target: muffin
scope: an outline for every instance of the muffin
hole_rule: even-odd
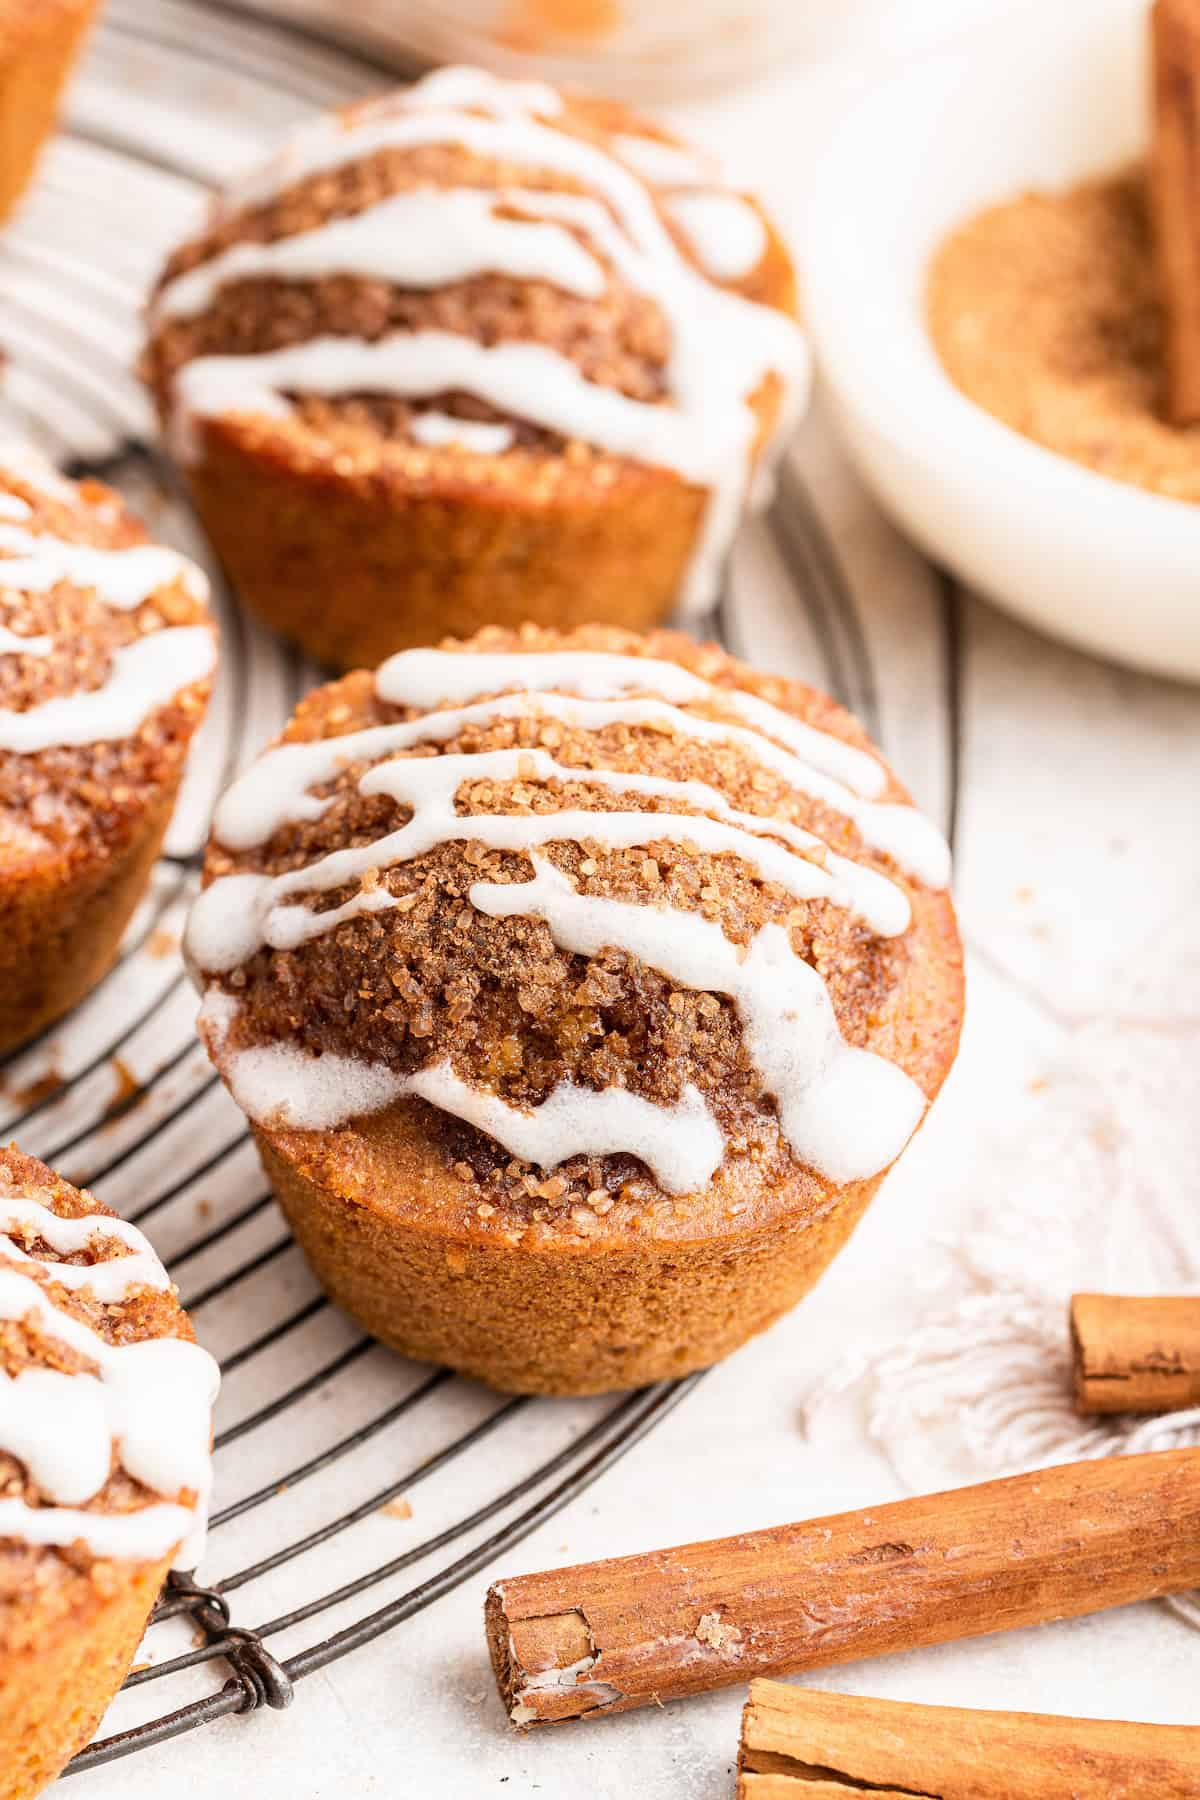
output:
[[[701,610],[713,601],[729,545],[752,487],[765,493],[770,463],[796,414],[808,377],[789,256],[754,201],[721,187],[712,164],[614,103],[460,68],[439,71],[406,90],[335,113],[304,129],[262,170],[227,190],[204,231],[172,255],[152,302],[144,371],[201,517],[241,596],[264,620],[318,659],[343,668],[374,667],[391,652],[497,623],[654,625],[678,601]]]
[[[0,221],[8,217],[33,174],[42,145],[54,128],[62,91],[96,7],[96,0],[0,0]]]
[[[97,482],[69,483],[29,452],[0,446],[0,1053],[27,1039],[73,1006],[107,970],[156,858],[173,806],[188,746],[207,701],[216,652],[203,574],[175,552],[153,546],[115,493]]]
[[[191,1326],[155,1253],[141,1233],[31,1157],[0,1149],[0,1576],[0,1800],[26,1800],[40,1791],[89,1738],[128,1669],[167,1571],[177,1559],[192,1567],[202,1545],[210,1478],[211,1411],[219,1377],[215,1361],[194,1342]]]
[[[943,839],[915,809],[854,721],[829,699],[667,632],[643,637],[594,626],[564,636],[532,627],[396,657],[310,694],[283,736],[223,797],[185,947],[203,997],[199,1027],[218,1070],[250,1120],[273,1188],[316,1274],[334,1299],[388,1345],[513,1391],[580,1393],[632,1387],[709,1364],[770,1323],[810,1287],[847,1237],[939,1088],[956,1053],[963,977]]]

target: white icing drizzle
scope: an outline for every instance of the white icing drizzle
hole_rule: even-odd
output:
[[[113,652],[109,674],[99,687],[57,697],[21,712],[0,710],[0,750],[31,753],[54,747],[74,747],[134,736],[152,712],[170,702],[185,687],[206,677],[215,665],[216,649],[212,632],[205,626],[175,627],[152,632]]]
[[[61,1217],[37,1201],[10,1195],[0,1195],[0,1256],[28,1262],[37,1261],[20,1248],[22,1232],[41,1238],[65,1256],[88,1248],[97,1240],[123,1242],[130,1254],[91,1265],[54,1264],[54,1278],[69,1288],[89,1288],[102,1303],[118,1302],[139,1286],[167,1290],[171,1285],[165,1270],[143,1233],[122,1219],[95,1215],[72,1218]]]
[[[118,549],[106,549],[68,542],[47,534],[35,534],[11,525],[0,525],[0,550],[12,553],[0,559],[0,589],[14,589],[29,593],[47,592],[62,581],[96,591],[107,606],[120,610],[133,610],[166,585],[178,580],[193,598],[204,604],[208,598],[208,582],[200,570],[182,556],[166,548],[144,544]]]
[[[85,1543],[94,1555],[153,1559],[179,1544],[193,1563],[201,1550],[211,1473],[211,1412],[220,1374],[213,1359],[195,1343],[167,1337],[114,1345],[54,1301],[45,1285],[22,1270],[33,1266],[64,1286],[93,1293],[102,1302],[120,1301],[141,1288],[168,1289],[170,1284],[149,1243],[133,1225],[101,1215],[65,1219],[32,1197],[0,1195],[0,1320],[27,1320],[92,1364],[96,1373],[71,1374],[39,1367],[23,1369],[15,1378],[0,1374],[0,1446],[21,1461],[50,1504],[36,1508],[16,1500],[0,1500],[0,1535],[35,1544]],[[110,1476],[114,1453],[126,1471],[153,1492],[167,1497],[191,1489],[195,1503],[155,1505],[118,1517],[76,1509],[99,1493]],[[100,1240],[121,1241],[130,1254],[86,1267],[31,1256],[23,1242],[39,1238],[66,1255]]]
[[[269,243],[239,243],[172,281],[159,295],[154,310],[159,317],[192,316],[207,309],[222,284],[254,277],[297,281],[343,272],[428,289],[500,269],[518,279],[541,280],[583,297],[598,297],[607,285],[603,267],[574,237],[549,223],[496,215],[496,205],[538,205],[539,195],[497,194],[482,190],[424,188],[399,193],[366,210]]]
[[[227,1059],[227,1078],[232,1095],[246,1114],[261,1124],[278,1129],[326,1129],[386,1107],[406,1092],[404,1078],[386,1067],[328,1052],[318,1057],[309,1055],[292,1045],[277,1043],[243,1049]],[[205,1005],[198,1020],[202,1028],[211,1022]]]
[[[682,229],[700,261],[714,279],[722,281],[737,281],[748,275],[758,266],[767,248],[767,233],[762,218],[744,198],[729,192],[692,190],[670,196],[665,203],[671,215]]]
[[[613,149],[636,173],[653,186],[667,188],[699,185],[711,180],[715,172],[713,162],[682,146],[669,144],[659,139],[633,134],[616,134],[612,140]]]
[[[186,1507],[167,1504],[155,1505],[127,1514],[105,1514],[62,1507],[32,1507],[17,1499],[0,1499],[0,1540],[10,1537],[34,1546],[66,1546],[83,1541],[94,1556],[122,1560],[157,1560],[179,1545],[178,1564],[193,1568],[202,1552],[202,1540],[187,1535],[195,1529],[195,1514]]]
[[[562,764],[540,747],[417,756],[402,753],[459,737],[467,725],[543,714],[588,730],[639,723],[740,745],[803,792],[815,794],[856,820],[869,842],[891,833],[921,863],[944,875],[945,845],[914,809],[870,802],[780,745],[794,726],[829,760],[851,751],[841,770],[878,792],[880,765],[749,694],[717,688],[670,662],[581,652],[542,654],[412,652],[391,659],[375,676],[381,696],[414,709],[491,692],[515,679],[525,690],[338,737],[276,746],[228,791],[214,820],[217,840],[238,851],[266,842],[284,822],[316,819],[330,803],[308,791],[366,763],[357,785],[364,796],[386,794],[411,813],[407,822],[373,842],[335,851],[277,877],[246,872],[217,879],[198,898],[187,926],[186,954],[200,977],[235,970],[261,947],[290,950],[363,913],[387,911],[401,902],[373,880],[377,873],[455,839],[531,855],[531,882],[475,884],[470,902],[489,916],[540,916],[561,948],[588,956],[619,947],[684,986],[724,993],[738,1009],[746,1042],[796,1158],[838,1182],[867,1178],[891,1162],[918,1124],[926,1103],[918,1086],[892,1062],[845,1044],[821,976],[793,953],[786,928],[768,923],[742,949],[702,915],[669,906],[633,905],[584,894],[537,849],[559,841],[626,849],[673,841],[713,855],[736,854],[760,877],[803,899],[820,897],[855,910],[880,937],[901,933],[912,920],[907,895],[877,872],[830,853],[819,837],[789,823],[743,812],[707,783]],[[488,1132],[514,1152],[547,1166],[597,1146],[588,1133],[608,1130],[608,1096],[566,1084],[533,1116],[463,1082],[444,1064],[403,1077],[379,1065],[275,1043],[242,1050],[227,1059],[226,1077],[245,1110],[260,1121],[324,1128],[414,1093]],[[707,1181],[720,1161],[720,1134],[706,1108],[692,1117],[622,1095],[623,1147],[647,1162],[664,1186]],[[522,784],[577,783],[656,798],[696,811],[456,812],[457,795],[474,781]],[[214,987],[201,1014],[211,1043],[222,1044],[237,1005]],[[735,724],[682,711],[673,701],[733,707],[754,724]],[[337,908],[317,912],[297,898],[359,885]],[[685,1180],[680,1163],[690,1133],[706,1147]],[[575,689],[569,696],[547,691],[556,683]]]
[[[324,114],[293,133],[277,153],[229,182],[217,200],[217,216],[227,216],[231,210],[265,203],[316,170],[336,168],[371,151],[347,150],[348,139],[417,109],[475,110],[499,119],[553,118],[562,112],[562,98],[555,89],[535,81],[506,80],[476,67],[455,64],[432,72],[415,84],[382,95],[356,109],[354,119],[346,120],[338,113]]]
[[[4,626],[0,626],[0,655],[19,654],[35,657],[45,657],[53,651],[54,639],[48,635],[33,635],[25,637],[13,632]]]
[[[657,1105],[620,1087],[597,1091],[563,1080],[540,1106],[527,1112],[511,1107],[499,1097],[462,1081],[445,1061],[426,1068],[408,1078],[407,1091],[495,1138],[516,1156],[550,1169],[575,1156],[632,1153],[648,1164],[662,1188],[678,1194],[693,1191],[709,1182],[725,1152],[722,1134],[700,1092],[689,1083],[674,1106]]]
[[[410,433],[415,440],[424,445],[435,447],[452,444],[482,455],[500,455],[513,445],[516,435],[514,427],[503,423],[463,419],[437,410],[426,410],[415,415],[410,422]]]
[[[504,750],[478,754],[401,758],[375,764],[359,781],[364,795],[385,794],[413,810],[410,822],[372,843],[332,853],[281,876],[233,875],[213,883],[196,899],[187,928],[187,953],[200,968],[228,973],[265,945],[278,949],[291,949],[362,913],[387,910],[398,902],[385,891],[368,887],[335,909],[322,912],[284,903],[291,895],[326,892],[427,853],[439,844],[454,841],[477,842],[495,849],[520,851],[562,840],[596,844],[609,849],[643,847],[666,842],[694,846],[705,854],[732,854],[749,863],[760,879],[778,884],[799,899],[824,898],[857,911],[881,935],[898,935],[910,923],[910,906],[902,891],[873,872],[838,857],[823,866],[796,852],[824,849],[819,838],[759,816],[739,812],[707,786],[605,770],[576,769],[556,762],[542,750]],[[569,809],[537,814],[458,814],[454,806],[462,784],[477,781],[574,781],[621,791],[693,800],[721,813],[723,817],[646,811],[616,812]]]
[[[469,891],[473,906],[493,917],[533,916],[545,920],[558,947],[590,957],[615,944],[684,987],[727,994],[739,1011],[745,1042],[767,1091],[777,1099],[782,1130],[797,1158],[839,1183],[872,1176],[894,1159],[918,1125],[926,1104],[920,1089],[902,1070],[882,1057],[845,1044],[821,975],[792,951],[786,930],[771,922],[759,928],[747,950],[728,939],[720,926],[696,913],[621,902],[578,892],[571,881],[546,859],[533,854],[534,881],[510,884],[478,883]]]
[[[719,446],[697,440],[694,422],[674,407],[648,405],[589,382],[568,357],[542,345],[512,341],[487,347],[461,334],[427,330],[385,337],[372,343],[346,337],[321,337],[279,350],[255,355],[198,357],[183,365],[174,384],[184,419],[238,412],[284,417],[290,412],[284,390],[329,396],[353,392],[387,393],[412,400],[452,390],[466,391],[496,408],[570,438],[583,439],[644,462],[668,466],[700,485],[715,477],[722,459]],[[175,441],[184,461],[190,458],[190,437]]]
[[[285,822],[319,818],[327,804],[305,792],[353,761],[368,760],[456,737],[468,725],[489,725],[499,718],[525,718],[539,713],[587,731],[601,731],[605,725],[647,725],[709,742],[736,743],[804,794],[809,794],[855,820],[866,840],[888,850],[933,887],[945,886],[950,856],[941,833],[911,806],[868,804],[753,731],[650,700],[585,700],[546,693],[532,704],[523,695],[507,695],[424,717],[402,725],[385,725],[316,743],[284,743],[267,752],[221,796],[214,820],[215,834],[233,850],[247,850],[268,840]],[[583,770],[571,770],[573,779],[583,779]]]
[[[888,853],[932,887],[947,885],[950,853],[938,830],[913,807],[865,801],[752,729],[689,713],[657,700],[592,701],[551,694],[540,694],[535,702],[516,694],[430,715],[409,724],[382,727],[314,744],[284,745],[269,751],[226,792],[215,813],[214,831],[230,848],[245,849],[266,841],[284,822],[319,817],[325,806],[306,793],[307,787],[332,778],[346,763],[454,738],[467,726],[540,714],[584,730],[599,731],[610,725],[649,726],[703,741],[736,744],[782,777],[792,787],[853,820],[865,842]]]
[[[513,1155],[550,1169],[576,1155],[634,1154],[646,1163],[664,1190],[677,1193],[693,1191],[709,1181],[724,1153],[721,1133],[700,1093],[689,1084],[674,1107],[659,1106],[619,1087],[597,1091],[563,1080],[540,1106],[526,1111],[512,1106],[498,1095],[465,1083],[444,1060],[406,1076],[357,1059],[334,1055],[310,1056],[291,1045],[273,1044],[241,1050],[228,1058],[227,1077],[233,1096],[253,1120],[272,1128],[323,1129],[378,1110],[405,1096],[420,1098],[494,1138]]]
[[[489,348],[439,332],[397,335],[369,344],[352,337],[325,337],[269,354],[195,357],[176,376],[173,439],[181,458],[197,454],[191,419],[235,412],[285,415],[288,392],[333,395],[364,391],[416,397],[456,389],[473,393],[502,411],[617,455],[664,468],[709,491],[708,503],[681,600],[696,609],[709,603],[745,501],[760,428],[748,401],[771,373],[784,384],[777,429],[759,456],[760,468],[773,460],[794,421],[808,378],[807,347],[793,320],[714,285],[680,253],[644,182],[616,155],[537,120],[550,110],[536,84],[509,84],[471,70],[450,70],[417,84],[399,99],[365,109],[355,121],[325,120],[301,134],[262,174],[235,185],[226,203],[250,206],[315,173],[328,173],[383,150],[449,143],[503,163],[568,177],[601,197],[522,190],[519,203],[541,219],[522,227],[479,210],[504,196],[480,194],[474,220],[446,221],[445,196],[437,191],[419,228],[400,235],[389,222],[405,207],[412,218],[424,202],[408,196],[396,210],[392,199],[274,246],[240,246],[223,254],[225,271],[292,267],[310,276],[345,270],[352,243],[357,271],[383,271],[402,284],[421,285],[441,266],[522,274],[526,251],[541,270],[569,262],[578,277],[587,254],[573,232],[580,228],[627,282],[659,304],[672,332],[665,404],[635,401],[585,379],[570,360],[534,344],[512,343]],[[202,267],[180,278],[188,307],[209,290]],[[559,234],[558,249],[531,248],[533,231]]]
[[[166,627],[114,652],[106,679],[100,687],[55,698],[23,711],[0,708],[0,751],[31,753],[53,747],[78,746],[132,736],[155,708],[167,703],[182,687],[209,674],[215,662],[215,643],[206,627]],[[0,593],[43,594],[65,582],[94,592],[105,607],[131,612],[168,584],[179,583],[192,598],[204,605],[209,595],[204,573],[175,551],[147,544],[112,549],[77,543],[9,521],[27,518],[32,510],[18,495],[0,494]],[[16,478],[49,497],[82,512],[79,492],[32,452],[0,447],[0,480]],[[47,634],[22,636],[0,623],[0,655],[47,657],[55,651],[55,638]]]
[[[0,448],[0,483],[6,476],[14,478],[24,485],[50,499],[72,505],[77,503],[78,496],[75,487],[54,468],[44,456],[30,447],[6,442]]]
[[[826,732],[822,732],[743,689],[717,687],[678,664],[664,659],[590,651],[474,653],[469,656],[435,649],[404,651],[386,660],[377,671],[376,688],[386,701],[427,711],[446,704],[462,704],[505,691],[566,692],[586,699],[605,700],[638,693],[651,694],[679,706],[699,702],[719,705],[863,796],[876,797],[886,787],[886,770],[875,757]]]

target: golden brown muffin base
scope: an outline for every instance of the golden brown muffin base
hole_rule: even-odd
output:
[[[297,438],[274,422],[215,421],[203,428],[204,458],[187,473],[197,511],[241,598],[265,623],[313,657],[336,668],[373,667],[398,650],[436,642],[445,635],[468,638],[487,624],[565,626],[599,622],[642,631],[666,616],[678,592],[706,499],[668,472],[622,464],[614,483],[585,492],[580,481],[543,496],[530,485],[444,480],[416,493],[384,468],[348,476],[308,456]]]
[[[32,177],[43,143],[55,127],[61,95],[83,37],[96,10],[96,0],[40,0],[28,9],[28,19],[17,18],[11,42],[0,41],[0,222],[9,215]]]
[[[416,1360],[442,1364],[506,1392],[577,1395],[635,1388],[707,1367],[771,1324],[810,1290],[859,1222],[883,1176],[843,1189],[819,1218],[799,1210],[737,1237],[573,1243],[551,1238],[536,1246],[470,1237],[422,1219],[388,1217],[382,1206],[350,1199],[322,1185],[272,1142],[271,1133],[254,1132],[268,1178],[313,1271],[332,1298],[381,1341]],[[413,1130],[414,1183],[439,1181],[438,1152],[423,1149]]]
[[[127,924],[149,880],[174,805],[178,784],[177,779],[143,812],[119,842],[99,840],[75,851],[0,870],[0,1054],[29,1039],[74,1007],[98,983],[114,961]]]
[[[90,1607],[60,1620],[55,1629],[29,1647],[0,1654],[0,1800],[33,1800],[90,1738],[129,1669],[171,1562],[168,1557],[157,1562],[117,1567],[108,1563],[93,1564]]]

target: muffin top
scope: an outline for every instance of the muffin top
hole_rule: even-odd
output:
[[[946,847],[845,713],[813,690],[758,675],[719,651],[664,632],[646,638],[595,626],[572,633],[486,631],[467,644],[405,653],[309,695],[280,741],[223,798],[187,940],[188,957],[205,995],[200,1028],[235,1098],[264,1129],[349,1146],[373,1118],[416,1108],[476,1215],[494,1230],[574,1230],[621,1207],[703,1192],[720,1168],[744,1168],[757,1192],[789,1182],[816,1203],[835,1187],[882,1171],[914,1131],[954,1052],[961,999]],[[929,1000],[940,981],[950,1003]]]
[[[0,1149],[0,1628],[0,1643],[15,1649],[82,1599],[84,1586],[105,1589],[109,1564],[155,1562],[179,1548],[182,1562],[191,1567],[201,1550],[210,1480],[211,1411],[219,1377],[215,1361],[193,1341],[191,1326],[154,1251],[141,1233],[39,1162],[12,1149]]]
[[[532,503],[601,498],[632,470],[664,472],[709,493],[687,592],[696,605],[707,600],[746,495],[751,467],[787,430],[807,378],[807,350],[794,320],[794,282],[788,255],[752,200],[723,187],[712,163],[615,104],[463,68],[445,68],[404,90],[332,114],[299,132],[264,168],[229,189],[203,232],[171,257],[154,298],[145,369],[182,458],[201,456],[207,430],[253,430],[256,445],[340,477],[418,492],[484,486]]]
[[[215,658],[215,637],[206,607],[207,584],[201,572],[175,552],[154,546],[114,492],[97,482],[70,483],[27,450],[0,446],[0,859],[7,873],[41,857],[81,852],[96,842],[110,841],[173,781],[206,702]]]

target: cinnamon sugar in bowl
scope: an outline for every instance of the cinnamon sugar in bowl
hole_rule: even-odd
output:
[[[1041,5],[1006,9],[1004,20],[965,30],[954,46],[879,76],[837,123],[812,178],[803,241],[804,314],[847,449],[878,500],[938,563],[1028,623],[1080,647],[1176,678],[1200,679],[1200,624],[1196,576],[1200,561],[1200,506],[1098,471],[1029,437],[966,396],[947,372],[929,331],[926,304],[928,273],[941,245],[965,221],[1028,191],[1065,192],[1143,158],[1149,138],[1145,0],[1115,0],[1102,7],[1056,11]]]
[[[285,733],[222,799],[185,950],[204,997],[199,1028],[225,1082],[250,1119],[275,1194],[328,1293],[386,1343],[513,1391],[580,1393],[632,1387],[709,1364],[767,1325],[810,1287],[848,1235],[937,1092],[955,1055],[962,1011],[962,966],[943,843],[846,713],[812,689],[759,675],[710,645],[591,627],[566,636],[532,628],[400,655],[309,695]]]
[[[1029,190],[976,213],[953,229],[935,253],[928,279],[927,310],[930,333],[947,372],[967,397],[1025,437],[1099,474],[1193,505],[1200,503],[1200,427],[1174,425],[1166,415],[1166,366],[1163,310],[1155,265],[1146,171],[1142,165],[1054,190]]]
[[[26,450],[0,447],[0,1053],[26,1040],[75,1005],[105,972],[152,870],[174,803],[188,747],[207,702],[217,652],[202,573],[175,552],[152,545],[115,493],[97,482],[69,483]]]

